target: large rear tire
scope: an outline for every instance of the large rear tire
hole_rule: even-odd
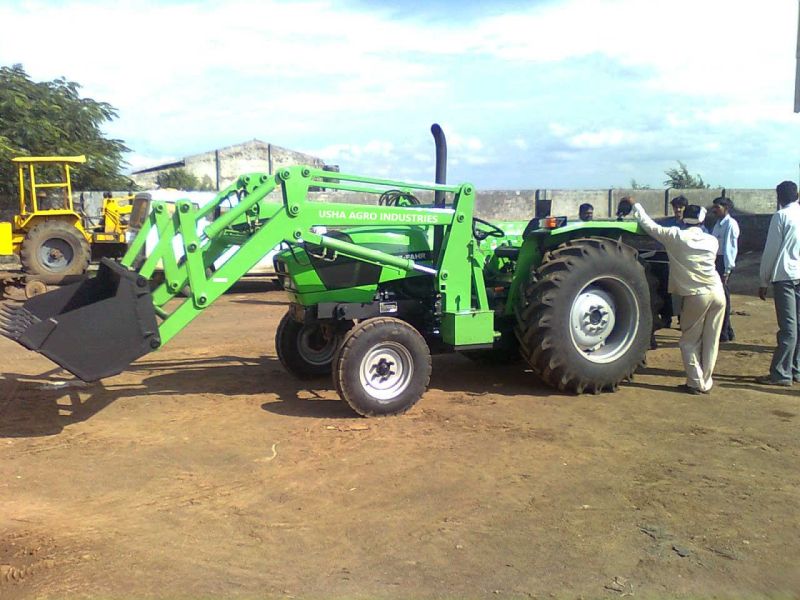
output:
[[[60,284],[68,277],[84,274],[88,267],[91,253],[88,242],[75,226],[59,221],[44,221],[33,227],[26,235],[21,245],[20,258],[24,271],[47,284]]]
[[[341,334],[326,333],[319,324],[309,325],[301,323],[292,318],[291,313],[286,313],[280,322],[276,333],[275,344],[278,357],[283,366],[291,373],[301,379],[310,379],[330,374],[334,357],[342,338]]]
[[[333,372],[333,382],[339,394],[358,414],[366,417],[398,415],[406,412],[418,402],[428,387],[432,368],[430,350],[422,335],[412,326],[399,319],[388,317],[378,317],[361,322],[349,331],[336,356]]]
[[[547,254],[543,263],[533,273],[516,307],[516,333],[520,343],[520,351],[533,370],[549,385],[560,390],[578,393],[615,391],[620,383],[630,379],[643,361],[650,344],[652,325],[650,288],[644,266],[639,261],[635,250],[622,242],[604,238],[590,238],[571,241]]]

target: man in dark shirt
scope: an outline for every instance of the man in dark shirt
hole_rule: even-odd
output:
[[[580,204],[579,211],[579,217],[581,221],[592,221],[594,209],[593,205],[588,203]]]
[[[687,227],[683,220],[684,212],[688,204],[688,200],[683,195],[679,195],[671,200],[671,204],[673,212],[673,216],[664,219],[660,219],[656,222],[665,227],[671,227],[676,226],[684,229]]]

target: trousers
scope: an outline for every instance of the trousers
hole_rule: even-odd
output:
[[[731,314],[730,289],[728,283],[723,283],[726,304],[724,318],[721,333],[721,341],[728,342],[734,341],[735,337],[730,318]],[[721,278],[724,278],[724,260],[723,256],[718,255],[716,259],[716,268]]]
[[[800,283],[789,281],[779,281],[773,283],[776,313],[779,330],[777,334],[777,346],[774,353],[770,369],[770,376],[773,381],[789,382],[793,379],[800,381]]]
[[[712,376],[717,359],[726,306],[724,289],[719,285],[710,293],[683,297],[681,320],[682,333],[679,344],[687,379],[687,386],[706,392],[714,386]]]

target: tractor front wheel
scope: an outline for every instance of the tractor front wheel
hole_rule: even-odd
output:
[[[571,241],[549,253],[533,274],[517,306],[516,334],[520,342],[520,351],[533,370],[548,384],[560,390],[578,393],[612,391],[622,382],[630,379],[643,360],[650,343],[652,328],[650,289],[645,269],[633,248],[619,241],[602,238],[590,238]]]
[[[47,284],[60,284],[69,276],[81,275],[86,272],[90,259],[90,246],[78,229],[68,223],[57,221],[44,221],[29,230],[21,245],[20,258],[24,271]]]
[[[402,414],[416,404],[427,389],[432,368],[430,350],[422,335],[412,326],[399,319],[388,317],[378,317],[361,322],[349,331],[336,356],[333,372],[333,380],[340,397],[348,403],[354,411],[363,416],[386,416]]]
[[[308,379],[328,375],[331,371],[332,360],[341,341],[341,334],[328,332],[319,324],[308,325],[297,321],[288,312],[282,319],[277,330],[275,340],[276,351],[280,361],[289,372],[301,379]]]

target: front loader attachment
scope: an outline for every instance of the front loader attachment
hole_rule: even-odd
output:
[[[29,349],[40,353],[87,383],[120,373],[133,361],[159,347],[161,343],[148,280],[109,259],[103,259],[95,277],[31,298],[19,307],[3,306],[0,315],[0,333]]]
[[[297,165],[280,169],[276,174],[244,174],[202,207],[184,198],[170,206],[164,201],[153,201],[138,220],[139,229],[119,264],[104,258],[96,277],[32,298],[19,307],[4,306],[0,311],[0,333],[41,354],[88,383],[120,373],[133,361],[167,343],[214,302],[280,243],[302,248],[321,247],[324,251],[402,274],[417,271],[439,280],[461,272],[441,286],[444,338],[447,343],[461,346],[493,341],[492,325],[481,329],[478,339],[456,335],[456,329],[470,331],[477,316],[488,323],[493,313],[488,309],[480,265],[471,253],[474,189],[472,185],[417,184],[338,173],[335,180],[323,169]],[[439,227],[443,230],[441,254],[432,265],[419,264],[414,258],[356,244],[319,231],[364,225],[387,226]],[[324,188],[374,195],[375,206],[341,202],[319,202],[308,200],[309,189],[324,184]],[[390,204],[385,198],[398,193],[415,198],[413,191],[453,194],[452,207]],[[471,298],[478,297],[479,308],[473,308]],[[279,190],[281,201],[269,196]],[[156,269],[164,273],[157,284]]]

